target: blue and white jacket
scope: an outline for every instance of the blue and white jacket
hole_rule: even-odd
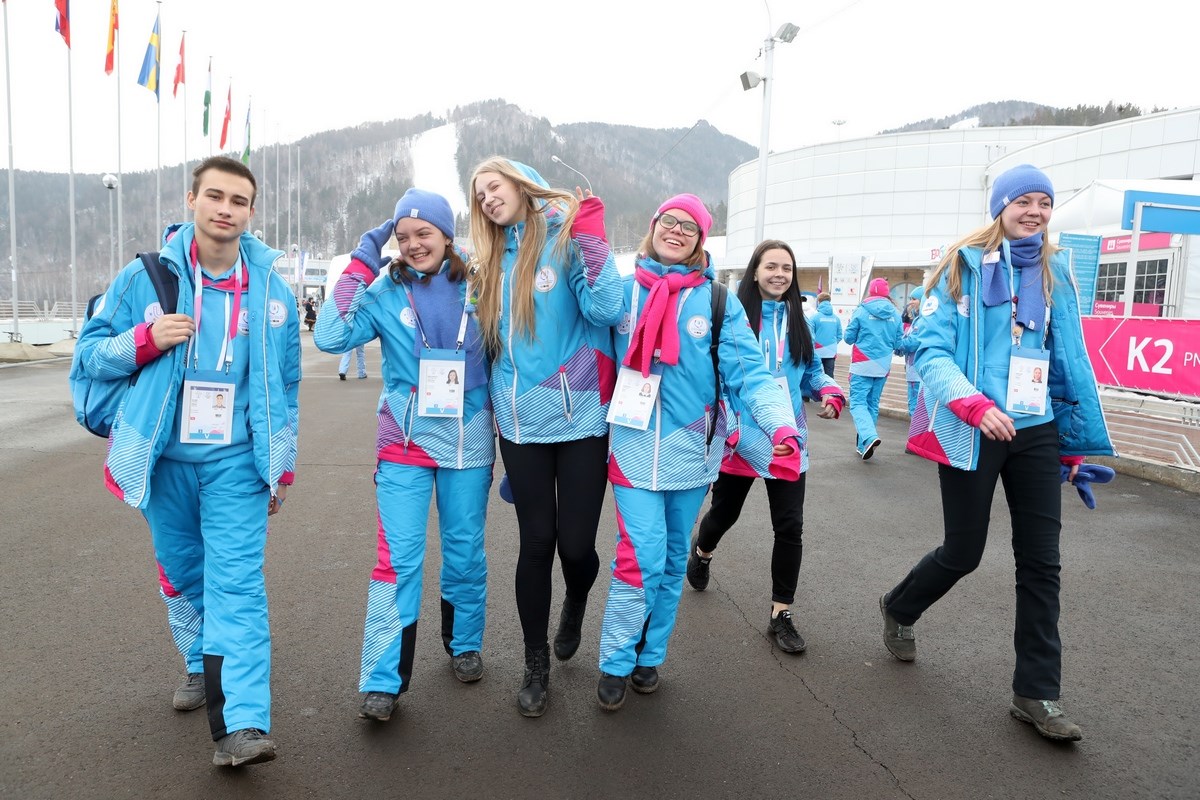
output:
[[[845,328],[844,341],[853,346],[849,374],[871,377],[886,377],[890,372],[893,353],[899,345],[902,335],[902,326],[900,314],[888,298],[880,297],[869,297],[856,308]]]
[[[616,375],[612,352],[610,328],[621,319],[621,279],[607,242],[600,235],[574,234],[565,262],[555,257],[555,243],[561,235],[572,235],[562,229],[562,216],[556,212],[546,213],[547,233],[535,281],[534,302],[535,331],[532,340],[513,325],[512,291],[517,253],[525,227],[524,221],[505,228],[506,246],[502,260],[502,308],[499,324],[501,351],[493,362],[490,392],[498,431],[505,439],[519,444],[562,442],[603,435],[607,432],[606,414]],[[590,198],[581,205],[580,216],[600,203],[598,198]]]
[[[796,363],[790,352],[790,340],[786,333],[788,325],[793,324],[787,313],[787,302],[763,300],[761,325],[758,337],[761,348],[760,355],[769,373],[786,378],[801,454],[800,473],[807,471],[809,464],[807,441],[807,423],[802,391],[806,388],[821,401],[826,397],[833,397],[832,403],[839,414],[845,402],[845,394],[835,381],[825,374],[820,358],[816,354],[807,362]],[[727,440],[727,447],[720,472],[751,477],[774,478],[769,469],[753,468],[752,463],[762,464],[764,456],[772,451],[773,443],[756,425],[744,425],[737,431],[738,435]]]
[[[759,343],[748,323],[744,309],[733,292],[727,293],[718,353],[724,401],[714,408],[716,381],[710,352],[713,272],[709,266],[703,285],[681,290],[676,311],[681,351],[677,365],[663,365],[660,387],[646,431],[613,424],[610,431],[609,480],[616,485],[659,491],[691,489],[711,483],[718,477],[726,437],[754,427],[767,445],[764,453],[748,454],[755,468],[792,481],[799,475],[799,442],[792,442],[794,452],[788,457],[774,458],[771,447],[789,438],[799,438],[783,392],[765,366]],[[618,363],[623,360],[647,291],[631,275],[623,280],[624,311],[615,338]],[[686,264],[666,267],[642,255],[636,265],[659,274],[688,271]],[[708,440],[709,425],[716,426],[710,444]]]
[[[137,380],[126,393],[111,430],[105,472],[108,489],[131,506],[144,510],[150,498],[150,476],[171,434],[184,377],[187,349],[186,342],[159,355],[150,338],[149,325],[163,313],[156,292],[139,258],[134,260],[119,272],[81,332],[76,345],[80,365],[93,381],[125,377],[142,368]],[[299,322],[295,299],[285,280],[273,271],[273,263],[284,254],[245,232],[240,238],[241,255],[249,274],[247,320],[249,343],[249,420],[255,465],[262,480],[272,489],[292,482],[297,450],[299,382],[301,378]],[[177,312],[194,317],[193,274],[189,259],[194,236],[194,223],[168,227],[160,260],[180,281]]]
[[[816,313],[808,320],[813,339],[815,354],[818,359],[836,358],[838,344],[842,341],[843,331],[841,320],[837,317],[829,300],[825,300],[818,304]]]
[[[976,247],[959,250],[963,297],[955,303],[948,289],[949,269],[926,295],[921,308],[921,318],[914,328],[917,344],[914,360],[922,381],[917,408],[910,425],[908,447],[917,454],[953,467],[972,471],[977,466],[981,431],[965,420],[979,415],[980,400],[1003,406],[1004,397],[984,397],[979,387],[989,384],[986,363],[1007,363],[1011,341],[1009,336],[991,337],[996,352],[982,352],[986,338],[980,328],[985,314],[980,293],[982,251]],[[1101,406],[1096,382],[1083,337],[1077,288],[1066,252],[1058,252],[1050,262],[1054,284],[1047,347],[1050,352],[1048,391],[1059,436],[1061,456],[1114,455]],[[1010,265],[1009,242],[1002,242],[1002,269]]]
[[[394,281],[385,268],[378,278],[367,264],[355,258],[343,273],[321,311],[314,332],[314,342],[321,351],[338,354],[377,338],[381,341],[383,386],[378,405],[377,457],[381,460],[420,466],[465,469],[491,465],[495,458],[493,416],[487,388],[487,362],[467,360],[464,382],[464,406],[462,418],[422,417],[418,413],[419,358],[417,354],[420,340],[415,316],[404,285]],[[457,317],[467,302],[468,281],[458,281],[456,294],[460,306],[438,311]],[[478,326],[472,308],[468,307],[467,341],[477,343],[470,349],[480,351]],[[449,282],[446,263],[432,281]],[[453,349],[454,343],[434,343],[430,344]]]

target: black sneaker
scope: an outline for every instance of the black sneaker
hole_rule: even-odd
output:
[[[701,557],[698,552],[697,540],[693,539],[686,570],[686,575],[688,582],[695,591],[703,591],[707,588],[710,578],[710,568],[711,556],[707,558]]]
[[[383,722],[388,721],[399,702],[399,695],[385,692],[369,692],[364,695],[363,702],[358,713],[358,717]]]
[[[344,373],[339,373],[339,378],[342,382],[346,380],[346,374]]]
[[[656,667],[636,666],[630,676],[630,683],[635,692],[643,694],[649,694],[655,692],[659,686],[659,675]]]
[[[451,665],[456,678],[461,682],[468,683],[480,680],[484,671],[484,669],[480,651],[468,651],[458,655],[451,656]]]
[[[773,639],[780,650],[789,653],[803,653],[806,648],[806,642],[794,626],[792,613],[788,610],[783,610],[769,620],[769,626]]]
[[[881,439],[875,438],[861,454],[861,460],[865,461],[871,459],[875,451],[881,444]]]
[[[233,767],[270,761],[276,757],[276,749],[274,743],[259,729],[250,728],[235,731],[221,738],[213,757],[213,764],[217,766],[229,766]]]
[[[615,711],[621,708],[625,700],[627,679],[625,676],[617,676],[602,672],[597,685],[597,696],[600,707],[607,711]]]

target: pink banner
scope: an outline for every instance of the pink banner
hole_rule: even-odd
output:
[[[1084,316],[1082,320],[1087,350],[1099,384],[1200,399],[1200,320],[1097,316]]]
[[[1102,239],[1101,254],[1115,253],[1126,253],[1131,251],[1132,239],[1132,234],[1121,235]],[[1170,247],[1171,233],[1143,233],[1139,238],[1139,250],[1150,250],[1165,249]]]

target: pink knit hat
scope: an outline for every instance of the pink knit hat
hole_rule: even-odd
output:
[[[665,201],[658,209],[651,220],[650,227],[651,232],[655,224],[662,214],[672,209],[677,209],[687,212],[695,221],[700,228],[700,243],[704,242],[713,222],[712,217],[702,201],[695,195],[686,193],[677,195]]]
[[[887,280],[883,278],[878,278],[871,281],[869,285],[868,297],[890,297],[890,289]]]

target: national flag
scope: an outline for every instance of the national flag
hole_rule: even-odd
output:
[[[251,123],[251,105],[248,100],[247,112],[245,126],[245,144],[241,159],[243,163],[248,165],[250,161]]]
[[[157,100],[159,96],[159,81],[158,81],[160,62],[159,44],[160,40],[160,18],[156,15],[156,20],[150,37],[138,80],[138,84],[143,86],[154,92]]]
[[[209,122],[211,106],[212,84],[212,60],[210,56],[208,71],[208,78],[203,103],[204,107],[203,120],[203,135],[207,137],[209,134]]]
[[[68,48],[70,48],[69,0],[55,0],[56,12],[56,30],[62,37]]]
[[[229,127],[231,120],[231,84],[227,94],[227,106],[225,111],[219,145],[221,150],[225,149],[227,144]]]
[[[181,35],[180,58],[179,63],[176,69],[174,79],[173,96],[177,96],[178,88],[181,83],[185,83],[185,38],[186,34]]]
[[[112,0],[111,4],[110,17],[105,66],[105,73],[111,75],[114,67],[114,58],[116,35],[118,28],[118,0]]]

